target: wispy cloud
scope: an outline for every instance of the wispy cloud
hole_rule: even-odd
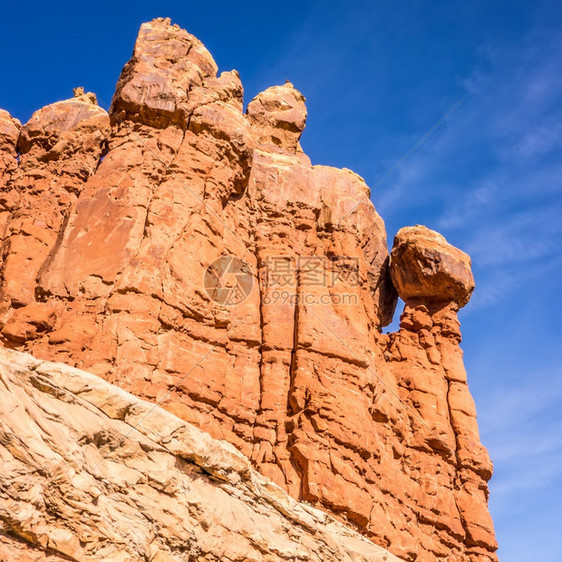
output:
[[[453,242],[471,254],[478,283],[472,306],[476,307],[509,297],[511,291],[545,270],[560,266],[559,249],[562,244],[562,92],[562,78],[556,67],[562,56],[562,39],[560,35],[536,29],[516,44],[486,45],[481,50],[481,63],[464,82],[468,97],[466,103],[435,138],[396,173],[391,185],[372,196],[376,204],[390,224],[399,224],[402,217],[415,215],[416,209],[429,226],[441,231]]]
[[[500,386],[491,389],[490,393],[479,401],[479,419],[483,432],[483,439],[493,452],[496,474],[492,482],[492,490],[497,517],[508,517],[514,498],[517,494],[540,490],[548,493],[554,483],[562,480],[562,419],[554,416],[562,399],[562,372],[555,367],[541,371],[530,371],[526,380],[516,380],[510,387]]]

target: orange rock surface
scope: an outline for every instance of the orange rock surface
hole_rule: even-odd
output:
[[[404,560],[492,561],[497,547],[487,505],[487,484],[493,467],[479,440],[475,411],[463,366],[457,310],[467,303],[473,288],[469,258],[436,233],[419,226],[399,232],[390,259],[384,224],[371,202],[369,187],[352,171],[312,165],[298,143],[306,121],[305,98],[290,83],[270,88],[251,101],[243,113],[243,88],[236,71],[220,73],[208,50],[194,37],[163,18],[142,25],[132,57],[121,74],[109,114],[95,103],[95,96],[77,90],[75,98],[42,108],[23,127],[4,112],[0,112],[1,248],[0,323],[3,345],[86,369],[235,445],[261,472],[296,497],[333,514]],[[406,304],[398,333],[382,334],[393,315],[398,291]]]

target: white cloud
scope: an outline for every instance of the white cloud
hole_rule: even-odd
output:
[[[495,466],[495,475],[491,483],[494,512],[500,525],[512,516],[514,500],[528,494],[544,493],[548,496],[562,478],[562,419],[553,419],[553,412],[557,412],[562,398],[562,373],[555,368],[536,372],[530,371],[526,380],[515,382],[509,387],[496,387],[479,402],[479,418],[483,440],[490,450]]]

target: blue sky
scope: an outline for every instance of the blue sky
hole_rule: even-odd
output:
[[[290,79],[306,96],[310,119],[301,143],[314,162],[352,168],[372,186],[460,99],[465,100],[436,131],[373,192],[373,201],[386,222],[390,239],[401,226],[420,223],[436,229],[471,254],[478,289],[462,314],[465,356],[470,385],[478,407],[482,438],[495,463],[490,502],[498,536],[501,562],[559,562],[562,550],[562,365],[560,283],[562,276],[562,109],[562,4],[553,1],[403,2],[288,1],[280,2],[200,2],[26,3],[26,8],[4,3],[0,31],[0,58],[4,83],[0,89],[0,106],[24,121],[40,106],[72,96],[72,87],[82,85],[97,93],[103,105],[108,105],[120,70],[129,57],[140,22],[165,15],[200,38],[213,54],[221,70],[239,69],[248,100],[265,87]]]

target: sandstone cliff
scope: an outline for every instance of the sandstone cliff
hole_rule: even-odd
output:
[[[4,112],[0,113],[1,261],[0,314],[3,345],[88,370],[232,444],[262,473],[293,496],[332,514],[404,560],[495,561],[496,544],[486,502],[492,465],[479,440],[476,417],[463,366],[457,310],[468,302],[473,286],[469,257],[423,226],[401,230],[389,258],[384,224],[369,198],[371,192],[362,179],[351,171],[312,165],[298,143],[306,121],[305,98],[289,83],[263,91],[243,109],[243,89],[236,71],[217,73],[217,64],[198,40],[166,19],[142,25],[132,57],[122,72],[109,113],[96,104],[95,96],[76,90],[74,98],[42,108],[23,127]],[[398,291],[406,304],[398,333],[382,334],[393,315]]]

